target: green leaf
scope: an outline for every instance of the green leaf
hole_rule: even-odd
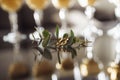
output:
[[[57,24],[56,29],[56,36],[58,40],[59,37],[59,28]]]
[[[73,44],[77,42],[76,39],[76,37],[74,37],[73,40]]]
[[[78,55],[77,54],[77,53],[75,49],[70,46],[68,48],[67,46],[67,51],[70,52],[71,52],[71,54],[72,58],[73,58]]]
[[[73,48],[71,51],[72,58],[75,58],[73,57],[77,56],[76,50]]]
[[[44,37],[45,38],[49,36],[50,35],[48,31],[46,30],[45,29],[42,33]]]
[[[73,41],[74,37],[69,37],[69,39],[67,45],[72,45],[73,43]]]
[[[69,39],[67,45],[72,45],[74,42],[74,37],[75,39],[73,31],[71,30]]]
[[[42,54],[43,54],[43,50],[39,47],[33,47],[37,50]]]
[[[72,45],[74,41],[74,37],[70,37],[70,45]]]
[[[50,35],[48,35],[48,36],[44,38],[42,45],[44,47],[46,47],[48,44],[50,39]]]
[[[51,53],[49,49],[45,48],[44,51],[44,53],[42,55],[46,58],[50,60],[52,59],[52,57]]]
[[[74,33],[71,29],[70,36],[73,37],[74,37]]]
[[[44,51],[39,47],[35,47],[35,49],[39,51],[43,57],[44,57],[51,60],[52,58],[52,57],[51,53],[49,49],[45,48]],[[36,56],[35,57],[36,59]]]
[[[68,38],[68,34],[66,32],[63,36],[63,38]]]
[[[48,31],[46,30],[43,31],[43,37],[44,35],[42,46],[45,47],[48,45],[50,39],[50,35]]]

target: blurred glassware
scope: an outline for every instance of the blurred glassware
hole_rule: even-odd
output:
[[[37,31],[35,31],[34,33],[31,33],[29,34],[29,37],[32,41],[34,38],[33,37],[32,34],[36,34],[34,35],[36,37],[37,36],[38,38],[37,33],[38,33],[39,36],[39,33],[41,33],[44,30],[44,27],[42,27],[41,22],[43,18],[43,16],[44,14],[43,14],[43,10],[48,7],[50,0],[25,0],[26,1],[26,3],[30,9],[32,9],[34,11],[33,17],[34,17],[34,20],[35,20],[36,26],[39,27],[37,28]],[[38,32],[40,32],[38,33]]]
[[[40,79],[45,80],[46,80],[50,79],[51,80],[50,78],[54,75],[55,70],[55,66],[54,65],[53,60],[49,60],[43,57],[43,55],[40,55],[42,54],[38,51],[34,50],[33,52],[35,56],[35,60],[34,64],[32,68],[32,75],[35,80],[42,80]]]
[[[103,34],[103,35],[97,38],[94,43],[93,48],[93,56],[95,61],[98,62],[99,66],[101,70],[101,72],[98,76],[99,80],[103,80],[103,79],[104,78],[104,80],[108,80],[109,80],[109,76],[107,72],[107,69],[109,65],[110,67],[110,63],[114,61],[116,57],[117,54],[116,51],[117,40],[113,38],[113,37],[106,34]],[[100,77],[104,77],[102,78]]]
[[[11,32],[4,36],[3,39],[5,42],[9,42],[13,44],[13,54],[14,52],[13,61],[14,61],[13,64],[10,65],[8,73],[9,77],[14,79],[15,78],[19,78],[25,76],[23,77],[27,77],[29,73],[28,67],[22,62],[21,63],[22,58],[19,53],[20,53],[20,44],[21,40],[25,39],[26,37],[25,35],[21,34],[18,30],[19,25],[18,24],[18,20],[17,11],[22,7],[23,1],[24,0],[1,0],[1,8],[7,12],[8,12],[10,24],[11,26]]]
[[[14,53],[15,54],[17,54],[14,56],[18,56],[17,55],[20,51],[20,41],[26,38],[26,36],[22,34],[18,31],[18,23],[17,19],[18,21],[17,11],[22,7],[23,1],[24,0],[11,0],[13,1],[7,0],[2,0],[1,3],[1,8],[6,11],[7,11],[9,15],[9,19],[11,27],[11,32],[7,34],[9,35],[4,36],[3,39],[4,41],[12,43],[14,46],[14,51],[13,49]]]
[[[50,0],[25,0],[26,2],[26,3],[30,9],[34,10],[34,14],[33,14],[35,22],[37,26],[37,27],[41,27],[42,29],[41,22],[41,21],[43,17],[43,11],[49,4]]]
[[[88,44],[88,46],[92,46],[96,37],[102,35],[102,30],[96,28],[98,27],[95,26],[94,15],[94,14],[96,10],[94,7],[95,4],[97,0],[78,0],[78,1],[80,5],[80,6],[85,7],[85,14],[89,20],[87,26],[83,32],[83,36],[86,38],[84,39],[92,42]],[[92,47],[87,47],[86,49],[87,53],[87,57],[90,58],[92,58]]]
[[[18,11],[21,7],[23,2],[23,0],[11,0],[13,1],[5,0],[1,0],[1,5],[2,9],[10,13]]]
[[[92,20],[94,16],[94,14],[96,10],[94,7],[95,4],[97,0],[78,0],[78,1],[80,5],[80,6],[85,7],[85,15],[86,15],[88,19]]]
[[[116,6],[114,11],[116,18],[117,16],[118,23],[111,29],[107,31],[107,34],[113,36],[116,40],[117,38],[117,43],[116,52],[118,53],[117,56],[116,60],[115,61],[117,65],[120,61],[120,53],[119,49],[120,45],[120,0],[110,0],[108,1],[112,3]]]
[[[114,12],[116,17],[117,17],[117,19],[119,21],[118,24],[116,26],[114,26],[115,27],[108,31],[108,34],[113,35],[115,36],[115,38],[120,38],[120,36],[118,36],[119,35],[119,30],[120,30],[120,0],[108,0],[110,3],[113,3],[115,6]],[[118,35],[117,34],[118,34]]]
[[[60,9],[59,14],[59,15],[61,22],[61,28],[66,29],[67,29],[68,25],[67,27],[67,9],[73,6],[75,1],[76,0],[52,0],[52,3],[55,8]]]

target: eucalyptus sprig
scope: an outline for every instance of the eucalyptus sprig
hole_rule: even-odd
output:
[[[80,49],[82,47],[87,47],[87,43],[89,43],[89,41],[83,40],[80,38],[75,36],[73,31],[71,30],[69,34],[67,33],[66,33],[61,37],[59,37],[59,28],[57,25],[54,37],[52,35],[49,31],[45,30],[44,29],[41,35],[38,30],[39,36],[39,40],[37,40],[36,42],[35,37],[32,33],[33,39],[34,37],[34,42],[32,43],[38,43],[33,46],[35,50],[36,49],[39,53],[39,55],[41,55],[46,58],[50,60],[52,59],[52,54],[51,49],[57,52],[57,55],[58,61],[61,65],[60,52],[67,52],[71,53],[71,57],[73,58],[78,55],[77,54],[77,53],[76,49]],[[75,44],[77,43],[77,44],[76,46],[72,46]],[[37,27],[36,30],[37,32]],[[36,58],[36,55],[35,56]]]

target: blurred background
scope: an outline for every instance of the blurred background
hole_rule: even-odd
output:
[[[18,16],[18,22],[19,28],[18,28],[21,33],[27,34],[27,35],[35,30],[34,27],[35,25],[36,27],[35,21],[33,17],[33,15],[34,11],[29,8],[24,2],[22,6],[17,12]],[[95,6],[96,10],[95,14],[94,16],[97,21],[98,19],[98,22],[102,23],[103,21],[103,23],[107,21],[107,22],[116,20],[115,13],[114,15],[114,10],[115,6],[111,3],[110,3],[106,0],[99,0],[97,1],[99,4]],[[45,7],[44,11],[43,9],[44,14],[43,17],[44,17],[41,22],[43,27],[45,27],[47,29],[53,29],[57,26],[55,25],[61,25],[60,21],[59,14],[58,15],[59,10],[55,8],[52,4],[51,2],[46,9]],[[3,47],[8,47],[10,46],[9,43],[4,42],[2,38],[5,35],[11,30],[10,23],[8,16],[8,13],[2,9],[0,7],[0,27],[1,25],[0,30],[0,40],[1,40],[0,42],[3,43],[1,47],[0,45],[0,49],[7,49],[5,48]],[[68,10],[72,13],[68,13],[70,14],[70,16],[68,15],[70,18],[75,19],[77,15],[78,19],[79,17],[79,21],[76,21],[77,22],[75,23],[79,22],[79,24],[83,22],[85,22],[81,19],[81,15],[83,15],[82,19],[83,18],[87,18],[84,16],[84,12],[85,8],[80,6],[76,0],[75,3],[72,7],[68,8]],[[76,24],[74,23],[75,21],[70,20],[69,20],[69,25],[72,24]],[[103,4],[102,6],[100,5]],[[3,46],[6,45],[8,46]],[[75,14],[76,16],[74,16]],[[70,23],[71,22],[73,23]]]
[[[104,69],[109,68],[109,74],[105,75],[104,79],[105,80],[118,80],[120,79],[120,65],[116,68],[114,65],[110,66],[111,61],[112,62],[116,62],[113,64],[118,65],[120,58],[120,56],[119,45],[118,45],[116,49],[116,44],[120,44],[119,43],[120,37],[119,27],[120,8],[120,4],[119,0],[115,0],[116,2],[115,4],[114,0],[60,0],[62,1],[58,5],[57,0],[38,0],[34,2],[34,0],[21,0],[20,1],[23,1],[21,7],[13,5],[15,4],[19,5],[19,1],[13,2],[16,0],[0,0],[0,80],[10,80],[10,77],[14,78],[15,74],[17,75],[17,69],[18,71],[18,76],[19,74],[19,69],[23,70],[23,74],[25,70],[26,73],[24,74],[29,76],[19,80],[103,80],[98,75],[101,71],[101,66],[99,65],[105,66]],[[83,38],[83,37],[91,41],[92,39],[92,48],[81,48],[81,50],[77,52],[80,53],[76,58],[76,62],[72,63],[73,66],[74,64],[74,69],[69,71],[67,71],[59,69],[55,70],[54,74],[52,74],[52,77],[48,78],[43,77],[39,79],[34,78],[37,74],[41,74],[38,72],[32,72],[32,69],[35,62],[34,61],[34,55],[31,48],[32,48],[32,42],[29,37],[29,34],[34,32],[35,30],[34,26],[44,28],[53,33],[55,32],[56,25],[59,25],[60,29],[60,33],[61,35],[66,32],[69,32],[70,28],[71,29],[75,32],[75,35]],[[19,66],[23,65],[22,67],[16,68],[11,69],[10,70],[10,65],[17,61],[19,62],[23,62],[27,65],[28,71],[25,66],[23,64],[19,65]],[[115,74],[119,76],[111,77],[112,73],[110,71],[112,66],[112,69],[119,73],[119,74],[115,73],[112,74]],[[54,61],[49,62],[55,66],[56,62],[56,58]],[[11,33],[15,33],[10,36],[5,36]],[[42,3],[45,1],[50,1],[47,3]],[[35,7],[33,3],[36,3],[37,7]],[[88,67],[87,68],[87,72],[86,74],[86,69],[84,66]],[[117,7],[118,11],[114,12]],[[8,7],[7,9],[6,5],[10,5]],[[14,69],[15,69],[16,73],[15,72],[14,74]],[[9,8],[11,5],[13,7]],[[15,53],[20,53],[16,55]],[[69,5],[66,3],[69,2]],[[108,77],[109,75],[109,79],[107,79]],[[44,6],[42,5],[47,4]],[[20,34],[16,33],[19,32]],[[39,68],[38,70],[35,71],[39,71]],[[22,75],[22,71],[21,74],[19,75]],[[86,60],[87,57],[87,62]]]

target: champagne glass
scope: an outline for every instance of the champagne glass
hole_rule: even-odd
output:
[[[4,41],[12,43],[14,47],[13,48],[14,58],[13,58],[15,62],[14,64],[10,65],[9,70],[9,76],[12,78],[17,78],[21,76],[23,76],[27,74],[28,74],[28,69],[26,65],[18,61],[21,59],[20,53],[19,55],[20,49],[20,44],[21,40],[25,39],[26,37],[25,35],[21,34],[18,30],[18,25],[17,20],[18,16],[17,15],[17,11],[22,7],[23,1],[24,0],[1,0],[1,8],[7,12],[8,12],[9,16],[9,19],[11,27],[11,32],[7,34],[9,35],[4,36],[3,39]],[[17,60],[17,64],[16,62]]]
[[[26,5],[27,3],[28,7],[34,11],[33,16],[36,24],[38,28],[37,27],[38,30],[33,33],[37,33],[40,32],[41,33],[44,29],[41,24],[41,22],[43,18],[43,11],[48,5],[50,1],[51,0],[26,0]],[[28,36],[31,37],[31,34]],[[37,32],[37,31],[38,31],[39,32]],[[36,35],[35,34],[35,36],[36,36]],[[30,37],[30,39],[31,39],[31,38]]]
[[[34,10],[34,14],[33,14],[35,21],[35,22],[37,26],[37,27],[41,27],[42,29],[41,25],[41,21],[43,17],[43,11],[48,5],[50,1],[51,0],[26,0],[26,3],[30,9]]]
[[[17,53],[15,54],[19,53],[20,44],[19,44],[22,39],[25,39],[26,36],[21,34],[18,30],[18,25],[17,20],[18,16],[17,15],[17,11],[22,7],[23,1],[24,0],[11,0],[13,1],[7,0],[2,0],[1,3],[1,8],[7,12],[8,12],[9,16],[9,19],[11,27],[11,33],[10,33],[7,35],[3,37],[4,41],[7,41],[13,44],[14,44],[14,53]]]
[[[109,0],[109,2],[114,4],[116,6],[114,11],[116,18],[117,16],[118,23],[115,27],[114,25],[114,28],[113,28],[109,30],[108,29],[108,34],[113,36],[114,38],[119,39],[120,38],[119,34],[120,34],[119,32],[120,28],[120,0]]]
[[[99,80],[103,80],[104,77],[104,80],[108,80],[109,79],[107,71],[107,69],[111,62],[113,62],[115,60],[117,53],[116,52],[117,40],[113,38],[113,37],[106,34],[103,34],[103,35],[99,37],[95,40],[93,48],[94,58],[98,63],[101,70],[101,72],[98,76]],[[102,75],[103,78],[101,78]]]
[[[88,25],[84,31],[83,32],[83,37],[84,35],[86,41],[86,38],[89,42],[90,41],[92,42],[87,45],[92,46],[96,37],[102,35],[102,30],[101,29],[97,29],[94,23],[95,23],[94,18],[94,14],[96,10],[94,7],[95,4],[97,0],[78,0],[79,4],[83,7],[85,7],[85,11],[84,12],[88,19]],[[92,54],[92,47],[88,47],[86,48],[87,52],[87,56],[90,60],[91,59],[93,55]]]
[[[110,79],[113,80],[117,80],[120,78],[116,75],[119,75],[119,71],[118,67],[119,69],[120,55],[120,49],[119,51],[120,43],[120,31],[119,33],[120,27],[120,0],[109,0],[109,2],[113,3],[115,6],[115,10],[114,11],[115,15],[117,18],[118,22],[116,26],[113,26],[115,27],[107,31],[109,32],[106,33],[109,33],[107,34],[112,36],[116,39],[117,39],[116,53],[117,54],[115,59],[111,64],[108,69],[108,73],[110,74]]]
[[[100,71],[98,65],[94,60],[93,57],[93,52],[92,54],[93,48],[93,44],[95,40],[98,35],[102,35],[101,32],[101,30],[97,29],[95,25],[94,24],[94,14],[96,10],[94,7],[96,0],[78,0],[78,3],[83,7],[85,7],[85,11],[84,12],[86,16],[88,19],[88,23],[86,28],[84,29],[83,34],[85,41],[87,42],[87,40],[92,42],[89,43],[85,43],[89,46],[85,48],[86,56],[87,54],[87,59],[83,59],[82,64],[80,64],[80,67],[81,73],[83,77],[87,77],[96,78],[96,74],[97,76],[99,72]],[[91,68],[92,66],[94,69],[93,71]]]
[[[59,15],[61,22],[61,28],[66,29],[67,27],[67,9],[73,6],[75,0],[52,0],[52,3],[55,8],[60,9],[59,14]]]
[[[119,37],[120,32],[119,34],[120,26],[120,0],[109,0],[109,2],[114,4],[115,6],[115,11],[114,9],[115,16],[116,16],[118,21],[119,21],[117,25],[113,28],[108,31],[109,36],[110,35],[113,35],[115,37],[113,38],[119,39],[120,35]]]
[[[78,3],[83,7],[85,7],[85,15],[86,15],[88,19],[92,20],[94,16],[94,14],[96,10],[94,7],[96,0],[78,0]]]

